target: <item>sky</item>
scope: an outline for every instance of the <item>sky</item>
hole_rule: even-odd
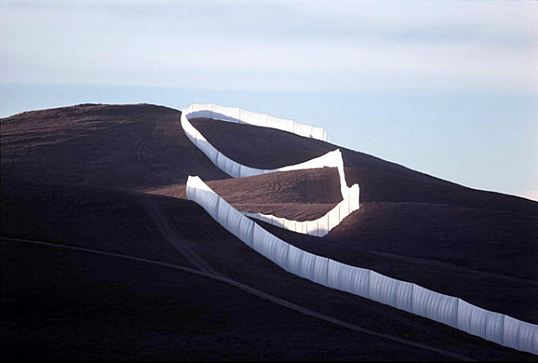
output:
[[[0,118],[24,111],[86,103],[152,103],[180,109],[193,102],[235,106],[326,128],[330,142],[401,164],[407,167],[470,187],[538,199],[538,1],[457,0],[403,1],[292,1],[36,0],[0,0]]]

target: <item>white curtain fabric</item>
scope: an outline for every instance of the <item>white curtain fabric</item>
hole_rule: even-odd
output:
[[[348,265],[329,259],[328,281],[329,287],[347,292],[356,295],[370,299],[370,270],[360,268]]]
[[[413,313],[436,321],[457,328],[458,298],[453,297],[435,292],[415,284],[413,285]]]
[[[343,200],[328,213],[319,219],[303,222],[285,219],[270,215],[257,214],[249,216],[298,233],[307,234],[320,237],[325,236],[345,218],[354,211],[359,209],[360,189],[358,183],[348,188],[345,176],[343,158],[340,150],[335,150],[321,156],[302,163],[287,166],[276,169],[261,169],[253,168],[237,163],[220,152],[206,140],[204,136],[190,123],[189,118],[200,117],[219,119],[234,122],[253,124],[259,126],[271,127],[295,133],[302,136],[326,140],[325,131],[321,128],[315,128],[309,125],[304,125],[292,120],[280,119],[270,116],[256,113],[238,108],[225,107],[213,104],[192,104],[183,109],[181,120],[181,124],[188,138],[219,168],[234,178],[246,177],[281,171],[301,170],[313,168],[336,167],[339,173],[341,192]]]
[[[191,112],[190,114],[192,118],[210,118],[212,117],[212,113],[211,104],[192,104]]]
[[[505,316],[503,330],[503,341],[504,345],[520,350],[538,354],[538,326],[534,324],[529,323],[515,319],[509,316]]]
[[[412,312],[413,292],[413,284],[401,281],[385,276],[374,271],[370,271],[369,292],[369,299],[397,308],[410,312]]]
[[[470,332],[475,335],[487,340],[493,341],[499,344],[503,344],[504,325],[505,315],[493,312],[480,308],[469,303],[459,298],[458,306],[457,321],[458,329]]]
[[[251,221],[254,225],[253,240],[253,249],[284,269],[288,272],[289,250],[289,244],[285,242],[268,232],[257,224]],[[243,218],[248,219],[244,215]]]
[[[312,134],[313,136],[313,126],[299,123],[300,122],[292,121],[294,122],[293,129],[293,133],[294,133],[300,136],[307,137],[311,137]],[[322,141],[326,141],[326,138]]]
[[[301,124],[293,120],[278,118],[264,114],[260,114],[239,108],[222,106],[214,104],[194,104],[194,103],[182,109],[187,118],[210,118],[238,123],[243,123],[258,126],[273,128],[293,133],[302,136],[324,141],[327,141],[327,135],[324,129],[308,125]]]
[[[189,176],[187,183],[187,197],[200,205],[221,225],[246,244],[282,268],[289,272],[317,283],[379,302],[417,315],[425,317],[487,340],[522,351],[538,354],[538,326],[508,316],[483,309],[468,303],[461,299],[432,291],[415,284],[395,279],[370,270],[348,265],[304,251],[276,237],[236,210],[213,191],[198,177]]]
[[[210,104],[210,108],[212,113],[211,118],[223,120],[233,122],[239,122],[239,118],[240,110],[239,108],[227,107],[214,104]]]

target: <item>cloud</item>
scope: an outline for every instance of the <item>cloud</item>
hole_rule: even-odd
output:
[[[0,54],[0,81],[42,83],[75,83],[158,86],[269,91],[313,91],[348,92],[378,90],[425,90],[434,89],[531,93],[538,94],[538,70],[534,60],[538,57],[538,29],[533,20],[538,14],[538,7],[533,3],[525,3],[413,2],[245,2],[92,1],[6,2],[1,9],[2,15]]]

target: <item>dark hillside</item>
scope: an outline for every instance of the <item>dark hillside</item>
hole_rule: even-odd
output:
[[[535,360],[534,356],[504,348],[437,323],[356,296],[323,287],[285,272],[224,230],[198,205],[185,199],[185,183],[188,175],[198,175],[239,210],[270,214],[305,221],[323,215],[341,200],[336,169],[330,168],[303,170],[232,179],[216,167],[188,140],[179,123],[180,111],[153,105],[86,105],[28,112],[0,119],[1,162],[0,293],[0,350],[6,359],[260,359],[432,360],[436,359]],[[361,184],[361,207],[323,238],[304,236],[270,226],[263,226],[292,244],[312,252],[463,298],[474,304],[538,324],[538,268],[538,203],[523,198],[470,189],[358,152],[342,149],[348,182]],[[197,120],[193,122],[221,152],[248,166],[272,168],[304,161],[333,150],[338,146],[280,131],[217,121]]]
[[[144,104],[134,105],[96,105],[90,104],[55,109],[27,112],[0,119],[1,163],[2,175],[12,175],[33,180],[140,190],[184,183],[189,173],[197,174],[209,180],[227,178],[228,176],[215,167],[186,137],[179,124],[180,111],[164,107]]]
[[[533,360],[532,356],[498,346],[427,320],[355,296],[329,289],[287,273],[253,251],[220,227],[195,203],[178,199],[93,187],[36,183],[2,178],[2,236],[0,247],[2,329],[0,346],[3,356],[30,359],[194,359],[330,359],[365,360],[375,359],[444,360],[458,358],[521,360]],[[26,243],[12,238],[30,239],[51,244]],[[78,247],[89,250],[59,249],[53,245]]]

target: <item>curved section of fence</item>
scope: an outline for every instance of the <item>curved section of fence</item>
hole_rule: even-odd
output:
[[[339,225],[341,221],[353,212],[359,209],[359,203],[360,189],[356,183],[349,190],[343,200],[339,203],[325,215],[315,220],[305,221],[298,221],[281,218],[271,215],[267,215],[260,213],[240,212],[246,216],[298,233],[321,237],[325,236],[335,227]]]
[[[522,351],[538,354],[538,325],[525,322],[506,315],[482,309],[459,298],[439,293],[422,287],[416,284],[395,279],[370,270],[348,265],[304,251],[280,239],[267,231],[235,209],[206,185],[199,177],[188,176],[187,185],[187,197],[201,206],[223,227],[250,247],[290,273],[334,289],[340,290],[388,305],[444,324],[495,343]]]
[[[342,201],[328,213],[316,220],[302,222],[269,215],[244,212],[249,216],[295,232],[321,237],[326,235],[346,217],[359,208],[360,189],[358,183],[348,188],[345,176],[343,158],[339,149],[327,153],[319,157],[304,162],[275,169],[258,169],[243,165],[229,158],[216,149],[190,122],[188,118],[210,118],[259,126],[275,128],[286,131],[292,132],[298,135],[326,141],[326,134],[323,129],[301,124],[291,120],[279,119],[265,115],[255,113],[238,108],[233,108],[210,104],[192,104],[183,109],[181,117],[181,125],[189,139],[220,169],[234,178],[253,176],[276,172],[328,167],[336,167],[339,174]]]
[[[327,141],[327,135],[324,129],[310,125],[302,124],[293,120],[277,118],[269,115],[256,113],[237,107],[230,107],[222,106],[210,103],[208,104],[197,104],[193,103],[182,110],[183,114],[188,115],[192,118],[208,118],[252,125],[277,129],[293,133],[300,136],[311,138],[323,141]]]

